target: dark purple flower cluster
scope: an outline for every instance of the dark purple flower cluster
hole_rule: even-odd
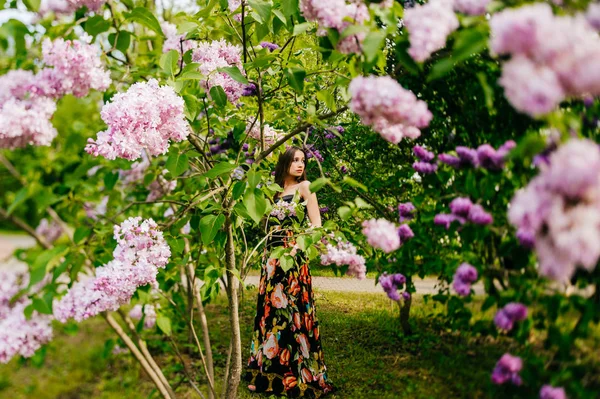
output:
[[[389,275],[385,271],[379,278],[379,282],[385,292],[390,299],[395,301],[399,301],[401,297],[397,290],[401,289],[405,285],[406,279],[404,275],[398,273]],[[402,298],[406,300],[410,299],[410,293],[406,292],[402,292]]]
[[[320,213],[323,214],[329,212],[329,208],[326,206],[320,208]]]
[[[402,203],[398,204],[399,222],[401,223],[405,221],[412,220],[414,217],[414,212],[416,208],[414,206],[411,202],[405,202],[407,203]]]
[[[494,321],[495,325],[500,329],[507,331],[512,330],[515,322],[524,320],[527,318],[528,310],[526,306],[520,303],[509,303],[503,308],[498,311],[495,316]]]
[[[324,160],[323,156],[321,154],[314,144],[308,144],[304,146],[304,151],[305,149],[307,159],[313,158],[314,157],[319,162],[323,162]]]
[[[261,47],[266,48],[271,52],[280,48],[280,46],[274,43],[264,41],[260,43],[260,45]]]
[[[522,362],[521,358],[505,353],[500,359],[497,363],[491,377],[493,383],[498,385],[503,384],[507,382],[511,382],[515,385],[521,385],[522,380],[518,373],[522,370]]]
[[[412,167],[416,171],[421,174],[431,174],[436,172],[438,167],[436,163],[433,162],[435,158],[435,154],[429,151],[418,145],[413,147],[413,153],[418,157],[419,161],[413,163]]]
[[[401,245],[405,244],[408,240],[414,237],[414,233],[408,224],[402,224],[398,229],[398,234],[400,239]]]
[[[440,161],[455,168],[466,167],[481,167],[490,170],[501,170],[504,166],[506,158],[510,151],[517,145],[513,140],[509,140],[496,150],[491,145],[487,144],[480,145],[477,149],[461,146],[456,147],[456,156],[448,154],[441,154],[437,157]]]
[[[230,131],[226,138],[219,137],[215,137],[211,138],[208,142],[210,146],[209,149],[210,152],[206,155],[216,155],[224,153],[231,148],[234,142],[233,131]],[[211,135],[215,132],[211,130],[208,135]]]
[[[257,87],[254,83],[250,83],[246,85],[245,85],[242,90],[242,96],[253,96],[257,95],[258,92]]]
[[[450,214],[446,214],[442,213],[435,216],[434,220],[434,224],[443,226],[448,230],[452,222],[457,221],[461,224],[463,224],[468,221],[475,224],[482,225],[487,225],[493,223],[493,219],[492,215],[486,212],[481,205],[473,204],[469,198],[463,197],[458,197],[451,202],[449,206],[452,213]]]
[[[454,276],[453,281],[453,287],[457,294],[461,296],[466,296],[470,294],[471,286],[478,278],[478,273],[476,269],[471,265],[467,263],[462,263],[457,269]]]

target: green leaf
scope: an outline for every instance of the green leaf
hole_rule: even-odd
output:
[[[205,245],[209,245],[213,240],[218,232],[222,227],[225,221],[225,217],[224,214],[219,214],[218,216],[214,215],[207,215],[202,218],[199,225],[201,234],[202,241]]]
[[[261,177],[260,173],[259,173],[254,170],[250,170],[247,174],[248,183],[250,187],[254,189],[261,181]]]
[[[248,3],[255,12],[259,15],[261,20],[257,22],[262,23],[267,23],[270,19],[272,4],[273,3],[269,2],[258,0],[249,0]]]
[[[7,210],[7,214],[9,215],[22,203],[29,197],[28,189],[27,187],[23,187],[22,189],[18,191],[15,197],[15,199],[8,208]]]
[[[352,209],[346,206],[341,206],[343,207],[338,208],[338,213],[341,219],[345,221],[349,219],[351,217],[352,213]]]
[[[299,248],[304,251],[312,244],[312,240],[311,237],[303,235],[302,235],[298,237],[297,236],[296,242]]]
[[[189,161],[188,156],[184,153],[180,153],[179,151],[175,150],[168,156],[165,167],[168,169],[172,176],[177,177],[189,169]]]
[[[303,68],[295,67],[290,68],[286,68],[285,72],[288,82],[293,89],[300,94],[303,92],[304,86],[304,80],[306,76],[306,72]]]
[[[221,162],[217,164],[212,168],[212,169],[202,175],[203,177],[212,178],[210,179],[215,178],[221,175],[230,173],[232,170],[236,168],[236,164],[231,164],[227,162]]]
[[[170,51],[162,55],[159,62],[159,65],[164,72],[168,76],[173,77],[179,60],[179,53],[175,50],[170,50]]]
[[[274,248],[269,255],[269,258],[275,259],[279,259],[284,253],[285,252],[285,248],[283,246],[279,246]]]
[[[127,31],[118,31],[116,34],[114,33],[109,34],[108,39],[110,44],[115,48],[123,53],[127,51],[130,45],[131,39],[131,33]],[[114,43],[116,38],[116,44]]]
[[[39,298],[33,298],[32,305],[33,305],[33,309],[39,313],[44,314],[51,314],[53,313],[51,307],[43,300]]]
[[[143,25],[152,30],[164,38],[164,34],[162,30],[159,22],[152,12],[146,8],[142,7],[136,7],[130,13],[126,12],[124,13],[125,21],[129,21],[129,20],[137,22]]]
[[[106,189],[111,191],[114,187],[119,178],[119,173],[117,172],[109,172],[104,175],[104,184]]]
[[[170,336],[172,332],[171,323],[170,318],[162,314],[159,314],[156,322],[159,328],[165,335]]]
[[[27,9],[31,11],[36,12],[38,11],[41,3],[41,0],[24,0],[23,2]]]
[[[211,99],[215,102],[217,106],[222,107],[226,105],[227,103],[227,97],[222,87],[217,85],[210,88],[210,95]]]
[[[451,58],[444,58],[435,63],[431,70],[431,71],[427,77],[427,83],[445,76],[454,68],[455,64],[454,60]]]
[[[494,101],[494,92],[492,88],[488,85],[486,74],[483,72],[478,72],[477,77],[480,84],[484,93],[486,106],[488,110],[491,114],[495,114]]]
[[[310,184],[309,188],[312,193],[316,193],[317,192],[322,188],[329,182],[329,178],[322,178],[324,177],[316,179],[316,180]]]
[[[297,14],[299,11],[299,4],[298,0],[283,0],[282,3],[283,10],[283,14],[287,17],[290,17]],[[295,31],[294,30],[294,35],[296,35]]]
[[[297,36],[305,32],[311,27],[311,23],[309,22],[303,22],[305,23],[298,24],[294,26],[293,35],[293,36]]]
[[[368,188],[366,186],[352,178],[348,176],[344,176],[343,178],[343,182],[348,184],[349,185],[360,189],[366,192],[368,192]]]
[[[287,19],[285,15],[279,10],[275,9],[277,10],[273,10],[273,14],[285,25],[287,25]]]
[[[232,191],[232,199],[236,200],[240,198],[243,194],[246,188],[246,182],[242,181],[239,181],[234,184]]]
[[[254,190],[247,190],[243,200],[243,203],[250,217],[258,224],[264,215],[267,207],[267,203],[261,190],[255,188]]]
[[[230,76],[232,79],[239,83],[245,84],[249,83],[247,79],[241,72],[238,68],[237,66],[233,66],[229,67],[224,67],[218,68],[218,71],[223,72]]]
[[[338,109],[335,103],[335,99],[333,93],[329,90],[325,89],[318,92],[317,93],[317,99],[324,102],[329,109],[334,112]]]
[[[376,56],[381,53],[381,49],[384,43],[386,32],[377,30],[379,31],[369,32],[365,38],[362,45],[364,55],[365,55],[367,62],[370,62],[375,59]]]
[[[93,37],[99,34],[107,31],[111,27],[111,23],[103,18],[101,15],[96,15],[89,18],[84,24],[84,30]]]
[[[73,237],[73,239],[75,243],[79,243],[89,236],[91,234],[92,230],[92,229],[85,227],[78,227],[75,231]]]
[[[282,268],[285,273],[294,267],[294,259],[291,255],[285,254],[279,259],[281,268]]]
[[[400,41],[396,43],[396,58],[405,69],[409,72],[414,75],[420,75],[420,67],[412,58],[408,53],[407,50],[410,45],[409,41]]]

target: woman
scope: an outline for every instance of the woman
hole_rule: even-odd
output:
[[[319,324],[316,317],[310,272],[308,262],[303,253],[296,245],[296,236],[290,226],[301,224],[307,214],[313,227],[321,227],[321,220],[316,194],[310,192],[305,169],[306,156],[303,150],[291,146],[279,158],[275,172],[275,181],[283,188],[283,192],[276,194],[274,210],[271,214],[272,234],[268,239],[262,266],[257,308],[249,360],[245,377],[249,383],[248,388],[254,392],[266,392],[270,394],[283,394],[289,397],[304,397],[319,398],[335,389],[327,377],[319,331]],[[280,260],[271,257],[276,251],[281,259],[281,252],[290,254],[294,262],[281,264]],[[297,203],[301,197],[304,203]]]

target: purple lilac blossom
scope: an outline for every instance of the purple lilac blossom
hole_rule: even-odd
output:
[[[430,163],[435,158],[435,154],[416,144],[413,148],[413,152],[417,158],[421,161]]]
[[[521,385],[522,381],[518,373],[522,370],[522,362],[521,358],[513,356],[507,353],[500,358],[500,359],[497,363],[491,377],[493,383],[499,385],[509,382],[515,385]]]
[[[436,172],[437,170],[437,166],[438,165],[425,162],[414,162],[412,166],[415,171],[422,174],[431,174]]]

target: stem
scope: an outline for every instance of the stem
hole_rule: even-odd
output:
[[[398,303],[400,310],[400,321],[404,334],[408,336],[412,334],[412,329],[409,322],[409,316],[412,300],[412,298],[408,298],[410,299],[405,300],[403,306],[399,300]]]
[[[163,385],[162,382],[145,358],[131,339],[123,330],[121,327],[112,316],[106,313],[101,314],[110,326],[123,341],[147,374],[148,374],[161,394],[166,399],[174,399]]]
[[[13,215],[9,215],[7,211],[0,207],[0,217],[4,218],[10,221],[17,226],[25,231],[30,235],[44,248],[48,249],[52,247],[43,237],[37,234],[35,230],[26,223],[19,218]]]
[[[225,227],[227,236],[226,247],[226,257],[227,279],[228,283],[227,288],[229,307],[231,335],[230,341],[232,346],[231,355],[232,360],[229,369],[228,379],[224,383],[226,386],[225,399],[237,399],[237,390],[241,379],[242,365],[242,355],[240,331],[238,292],[239,287],[236,276],[233,273],[236,269],[235,249],[234,245],[233,228],[230,211],[228,208],[226,216]]]

